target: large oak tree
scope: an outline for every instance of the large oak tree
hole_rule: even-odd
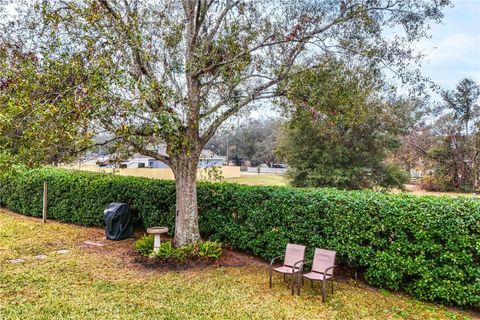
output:
[[[429,23],[442,19],[441,9],[449,3],[444,0],[255,0],[166,0],[162,1],[146,0],[30,0],[1,7],[11,16],[3,26],[2,43],[13,43],[24,51],[33,53],[40,59],[69,59],[74,56],[89,70],[100,70],[107,85],[99,84],[92,93],[103,97],[88,105],[89,135],[108,134],[117,147],[130,152],[136,152],[161,160],[170,166],[175,174],[177,195],[176,210],[175,243],[178,247],[200,240],[196,191],[196,167],[202,148],[224,122],[243,109],[258,106],[262,101],[283,95],[276,85],[303,71],[316,67],[317,55],[330,55],[341,59],[348,58],[384,66],[404,79],[413,74],[407,74],[408,66],[418,58],[409,46],[427,35]],[[160,154],[156,148],[166,145],[166,154]]]

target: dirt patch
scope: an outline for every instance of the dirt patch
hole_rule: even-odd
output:
[[[249,266],[267,266],[268,264],[259,258],[251,256],[245,253],[227,248],[223,251],[222,255],[216,263],[220,266],[238,267]]]
[[[188,260],[184,263],[179,263],[175,261],[166,261],[159,259],[145,257],[135,252],[132,253],[133,261],[138,264],[147,269],[156,269],[164,271],[184,271],[192,269],[203,269],[209,267],[235,267],[258,266],[266,266],[266,263],[259,259],[237,251],[228,248],[224,248],[222,254],[218,260],[206,259],[192,259]]]
[[[89,239],[79,239],[78,246],[89,252],[104,255],[112,255],[121,259],[122,266],[130,269],[134,269],[141,273],[151,273],[173,271],[192,271],[204,269],[210,267],[247,267],[251,266],[262,267],[268,267],[269,263],[264,261],[257,257],[252,256],[246,253],[235,250],[229,247],[224,248],[222,254],[218,260],[209,260],[197,259],[189,260],[183,264],[173,261],[166,261],[142,256],[134,250],[134,243],[138,239],[146,232],[142,229],[136,229],[133,238],[118,241],[106,240],[103,229],[97,228],[88,228]],[[348,280],[352,279],[363,280],[363,274],[348,266],[338,266],[335,270],[335,277],[340,280]],[[162,236],[162,241],[173,241],[172,237],[166,236]],[[89,245],[88,241],[93,242],[98,245]]]
[[[175,261],[171,260],[163,260],[156,258],[152,258],[141,256],[140,254],[134,253],[133,261],[138,264],[142,267],[148,270],[169,271],[182,271],[203,269],[209,267],[215,267],[222,266],[220,260],[202,259],[189,259],[183,263],[179,263]]]

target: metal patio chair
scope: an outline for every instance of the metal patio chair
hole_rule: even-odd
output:
[[[313,281],[322,281],[322,302],[325,302],[325,293],[326,281],[329,280],[331,281],[332,289],[332,295],[334,291],[333,285],[335,262],[336,252],[334,251],[316,248],[314,253],[314,257],[312,261],[310,261],[312,264],[312,268],[310,272],[303,274],[299,274],[298,281],[298,291],[300,291],[300,276],[303,283],[303,279],[306,278],[310,280],[313,289]]]
[[[270,288],[272,288],[272,276],[273,272],[282,273],[284,277],[284,281],[286,281],[286,275],[291,273],[292,279],[292,284],[291,282],[292,291],[292,295],[294,294],[295,284],[295,275],[300,274],[303,269],[305,251],[306,247],[304,245],[292,244],[288,243],[286,247],[285,255],[276,257],[271,260],[270,265]],[[284,256],[284,261],[282,266],[274,268],[273,264],[275,260],[282,258]]]

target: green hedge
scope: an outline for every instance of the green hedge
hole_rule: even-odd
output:
[[[340,262],[364,271],[368,282],[373,285],[391,289],[403,289],[421,299],[476,308],[480,307],[480,201],[466,198],[390,195],[366,191],[341,191],[333,189],[297,189],[285,187],[256,187],[222,183],[199,183],[198,192],[201,232],[204,237],[223,242],[233,247],[268,259],[283,253],[287,241],[308,245],[310,257],[315,246],[337,250]],[[22,214],[41,216],[43,180],[49,181],[49,218],[89,226],[101,226],[104,206],[113,201],[131,202],[145,227],[155,225],[166,225],[173,230],[174,223],[175,191],[174,182],[73,171],[46,169],[39,169],[3,175],[0,179],[0,204]]]

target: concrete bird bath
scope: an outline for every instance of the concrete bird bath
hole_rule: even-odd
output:
[[[161,242],[160,235],[168,232],[168,228],[166,227],[151,227],[146,229],[148,234],[153,234],[154,236],[154,252],[157,253],[159,252]]]

